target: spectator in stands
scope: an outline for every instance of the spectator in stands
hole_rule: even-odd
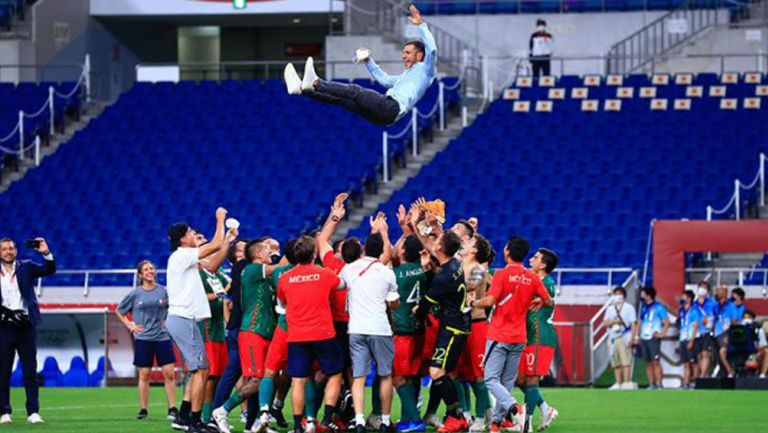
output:
[[[732,325],[740,324],[746,309],[743,303],[745,293],[742,288],[737,287],[732,290],[731,294],[731,298],[726,304],[722,319],[727,323],[729,327]],[[729,344],[727,332],[718,352],[721,362],[726,370],[729,377],[733,377],[735,372],[728,359],[727,353]]]
[[[610,389],[614,390],[623,389],[632,389],[631,367],[633,360],[633,355],[631,347],[631,336],[636,327],[636,310],[630,303],[626,302],[626,290],[620,286],[613,290],[612,306],[608,307],[605,314],[605,328],[609,330],[609,338],[613,347],[611,366],[613,368],[616,382]]]
[[[641,289],[641,298],[642,302],[639,325],[633,339],[634,343],[640,345],[643,357],[646,362],[646,371],[650,390],[663,388],[662,384],[663,374],[661,363],[661,340],[666,334],[671,323],[665,307],[655,300],[657,291],[651,286],[646,286]]]
[[[698,284],[695,302],[693,306],[699,310],[700,316],[699,323],[700,343],[700,352],[698,356],[698,364],[700,373],[700,377],[708,377],[712,360],[714,347],[713,338],[713,334],[715,321],[715,314],[717,307],[717,302],[710,297],[711,287],[708,282],[703,281]]]
[[[700,331],[699,328],[701,310],[692,306],[695,296],[694,292],[690,290],[685,290],[680,300],[679,317],[679,344],[680,359],[683,366],[683,370],[682,389],[694,389],[693,380],[696,377],[698,357],[698,349],[696,344],[698,335]]]
[[[34,424],[43,423],[39,410],[37,371],[37,327],[42,323],[37,299],[34,289],[37,279],[54,274],[56,270],[55,261],[46,242],[42,237],[27,242],[26,246],[41,254],[44,260],[42,265],[26,260],[17,260],[18,251],[15,242],[8,238],[2,238],[0,244],[0,424],[12,423],[10,399],[10,378],[16,353],[19,357],[26,394],[27,421]]]
[[[548,76],[551,74],[551,57],[553,53],[554,40],[552,35],[546,30],[547,22],[543,19],[538,19],[536,23],[536,30],[531,36],[529,44],[530,58],[532,66],[533,77]]]
[[[172,420],[177,416],[178,412],[175,406],[175,395],[174,368],[176,360],[173,345],[164,325],[168,309],[168,298],[166,289],[158,284],[156,280],[157,271],[155,266],[150,260],[142,260],[137,267],[137,272],[140,284],[123,299],[118,306],[115,313],[118,318],[134,336],[134,365],[138,368],[139,378],[138,386],[140,409],[137,419],[142,420],[148,417],[148,402],[150,386],[150,374],[155,362],[162,370],[168,407],[168,418]],[[125,316],[130,313],[132,321]]]

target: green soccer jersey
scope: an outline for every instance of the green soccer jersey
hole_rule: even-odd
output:
[[[407,335],[419,334],[424,332],[424,325],[423,321],[417,319],[413,313],[413,308],[418,305],[422,292],[426,292],[427,276],[419,263],[406,263],[394,269],[400,300],[400,307],[394,311],[394,334]]]
[[[557,347],[557,338],[553,324],[553,320],[555,305],[548,307],[542,306],[538,312],[529,311],[527,317],[527,344],[532,346],[536,344],[549,347]],[[552,298],[554,299],[556,292],[556,283],[552,277],[548,275],[541,279],[545,287]]]
[[[288,265],[277,267],[273,269],[273,272],[270,278],[270,282],[274,292],[276,293],[279,279],[282,275],[292,269],[295,265],[288,264]],[[282,329],[287,332],[287,322],[285,314],[277,314],[277,325]]]
[[[274,292],[266,275],[266,267],[262,264],[251,263],[244,268],[241,278],[241,304],[243,313],[241,331],[256,333],[267,339],[271,340],[276,324],[276,313],[274,309]]]
[[[211,311],[211,318],[197,323],[205,341],[218,342],[225,342],[225,326],[223,308],[223,303],[221,299],[217,298],[209,302]],[[230,282],[227,278],[220,270],[215,273],[210,273],[205,270],[199,270],[200,274],[206,294],[211,294],[215,293],[214,286],[226,287]]]

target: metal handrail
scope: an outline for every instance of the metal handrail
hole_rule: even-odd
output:
[[[764,297],[768,297],[768,268],[764,268],[752,267],[748,268],[744,267],[732,267],[728,268],[724,267],[700,267],[698,268],[686,268],[685,271],[686,275],[693,273],[708,273],[708,275],[703,278],[703,281],[709,281],[714,273],[715,277],[716,275],[715,284],[718,287],[721,283],[721,278],[724,273],[729,274],[738,273],[738,285],[744,285],[744,280],[745,274],[762,274],[762,294]]]
[[[743,216],[741,211],[743,204],[741,198],[741,190],[749,191],[755,187],[758,194],[757,203],[761,206],[765,206],[765,164],[768,159],[765,153],[761,152],[759,156],[759,167],[755,177],[750,184],[743,184],[738,178],[734,180],[734,188],[733,193],[728,202],[723,208],[716,209],[709,204],[706,209],[706,217],[707,221],[711,221],[714,215],[720,215],[726,213],[733,205],[735,211],[734,216],[736,220],[740,220]]]
[[[657,59],[695,37],[708,28],[720,24],[721,8],[726,7],[741,9],[746,8],[750,5],[741,5],[726,1],[722,2],[718,1],[712,8],[698,8],[695,0],[689,0],[680,8],[663,15],[657,19],[618,42],[610,48],[606,65],[607,73],[629,73],[641,69],[649,64],[653,65]],[[680,32],[670,32],[668,26],[671,19],[678,19],[685,20],[686,29]]]
[[[527,0],[523,1],[515,0],[497,0],[490,2],[487,0],[454,0],[447,2],[444,0],[420,0],[416,3],[423,4],[432,4],[434,8],[422,12],[426,15],[439,15],[442,13],[457,13],[455,6],[457,4],[469,6],[474,5],[473,11],[466,8],[462,9],[459,13],[470,14],[482,14],[486,11],[484,7],[508,5],[517,6],[514,10],[508,8],[500,11],[517,14],[526,13],[523,9],[523,3],[526,3],[526,7],[539,2],[543,2],[546,0]],[[615,8],[612,9],[605,7],[611,3],[606,0],[602,0],[598,9],[591,0],[558,0],[558,7],[556,11],[547,11],[543,13],[566,13],[573,9],[581,10],[572,6],[577,4],[589,2],[590,8],[587,12],[591,13],[606,12],[615,12],[620,11]],[[627,9],[631,11],[668,10],[668,7],[656,7],[648,0],[644,0],[643,3],[634,9]],[[553,3],[548,1],[548,6]],[[532,13],[542,13],[540,12],[529,12]]]

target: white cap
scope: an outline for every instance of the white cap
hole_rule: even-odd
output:
[[[231,228],[238,229],[240,225],[240,224],[238,220],[230,217],[231,218],[226,219],[225,223],[225,227],[228,229],[233,229]]]

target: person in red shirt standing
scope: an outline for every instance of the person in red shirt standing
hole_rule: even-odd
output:
[[[506,267],[496,272],[493,278],[490,289],[484,298],[470,302],[469,307],[477,309],[485,309],[495,306],[488,329],[485,356],[484,370],[486,385],[497,401],[494,410],[491,432],[498,432],[508,415],[513,415],[520,426],[525,425],[525,407],[517,403],[512,393],[518,373],[519,364],[526,342],[527,313],[531,307],[537,308],[541,305],[551,306],[553,302],[548,292],[537,274],[524,268],[522,263],[529,251],[529,243],[521,237],[513,236],[508,241],[504,250]],[[536,294],[541,300],[533,301]]]
[[[331,310],[331,299],[334,291],[345,288],[335,272],[314,265],[316,242],[313,237],[303,236],[297,240],[294,249],[294,255],[298,265],[281,276],[278,282],[277,298],[280,305],[285,308],[288,325],[288,357],[287,372],[292,378],[292,402],[294,417],[294,432],[302,433],[301,423],[305,402],[305,385],[312,371],[312,361],[317,361],[323,374],[329,377],[325,390],[325,424],[334,412],[341,385],[341,373],[344,367],[341,348],[336,338]]]

